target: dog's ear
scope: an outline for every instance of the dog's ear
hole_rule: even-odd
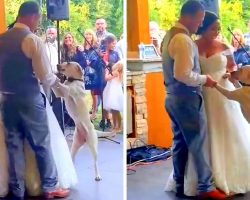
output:
[[[238,70],[240,71],[239,75],[239,79],[242,83],[249,84],[250,84],[250,66],[244,66]]]
[[[57,64],[57,69],[59,72],[61,68],[61,64]]]
[[[250,67],[249,70],[246,71],[247,74],[245,82],[246,84],[250,84]]]
[[[80,65],[81,64],[76,63],[77,69],[81,74],[83,76],[84,75],[84,71]]]

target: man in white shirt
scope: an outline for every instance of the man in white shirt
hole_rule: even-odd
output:
[[[55,87],[60,80],[52,73],[50,61],[47,56],[46,49],[42,40],[32,33],[38,28],[40,17],[40,12],[39,5],[33,1],[27,1],[20,6],[18,14],[17,21],[12,28],[0,36],[0,91],[3,96],[2,108],[3,120],[6,130],[6,141],[9,155],[10,179],[9,183],[10,189],[14,196],[13,199],[24,199],[25,187],[24,177],[25,168],[25,164],[23,148],[24,139],[27,139],[35,153],[36,158],[41,180],[42,189],[46,198],[51,199],[55,197],[67,197],[70,191],[57,188],[57,173],[50,146],[50,137],[45,106],[45,101],[40,93],[40,89],[39,80],[46,87]]]
[[[125,54],[124,56],[126,47],[126,40],[125,42],[124,38],[123,34],[122,34],[119,41],[118,41],[116,45],[115,50],[116,51],[118,52],[120,60],[121,59],[125,59]]]
[[[46,30],[46,38],[45,42],[46,50],[49,60],[51,64],[50,66],[53,73],[57,73],[57,64],[59,63],[58,58],[58,52],[57,29],[53,27],[51,27]],[[64,115],[63,108],[63,104],[61,98],[56,98],[53,92],[50,87],[45,87],[44,85],[44,91],[52,107],[56,117],[62,130],[64,130],[64,124],[63,113]]]
[[[173,144],[173,153],[174,179],[176,183],[176,197],[187,198],[187,197],[184,193],[184,179],[186,166],[188,158],[188,153],[192,154],[198,177],[198,193],[200,199],[224,199],[226,196],[214,188],[212,181],[212,174],[208,159],[205,155],[208,150],[205,150],[204,142],[207,135],[207,125],[203,99],[201,91],[202,89],[202,85],[209,87],[214,87],[217,83],[208,75],[201,75],[200,73],[199,56],[197,47],[191,38],[191,34],[196,33],[204,18],[204,8],[199,1],[191,0],[185,3],[181,10],[181,16],[178,22],[167,33],[164,38],[162,45],[163,68],[164,78],[167,94],[165,105],[167,111],[171,119],[172,125],[172,130],[174,135]]]
[[[159,55],[160,55],[160,44],[162,43],[162,39],[160,35],[160,31],[159,26],[157,23],[157,22],[154,21],[150,21],[149,24],[150,35],[151,45],[152,43],[155,47]]]
[[[109,33],[106,29],[107,29],[107,25],[106,20],[102,18],[98,18],[98,20],[97,18],[95,24],[96,30],[96,34],[99,46],[100,44],[101,46],[101,43],[106,37]]]
[[[57,30],[55,28],[51,27],[46,30],[46,36],[45,45],[47,54],[51,65],[51,69],[53,73],[57,73],[58,55],[58,47],[56,37],[57,39]],[[46,88],[45,93],[48,99],[50,100],[51,96],[51,91],[50,87],[48,88]]]
[[[57,31],[56,28],[52,27],[51,27],[46,30],[46,40],[45,42],[46,46],[46,50],[51,64],[52,70],[53,73],[57,73],[58,55],[57,35]]]

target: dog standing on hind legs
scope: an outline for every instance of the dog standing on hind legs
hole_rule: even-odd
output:
[[[91,122],[89,115],[88,108],[85,101],[85,96],[86,96],[83,77],[83,71],[78,63],[74,62],[65,62],[58,65],[58,72],[66,76],[67,80],[63,84],[58,82],[57,88],[53,90],[56,96],[64,98],[66,108],[70,116],[73,120],[75,124],[75,129],[71,151],[71,156],[74,161],[75,156],[82,145],[83,146],[86,142],[94,158],[95,174],[95,180],[100,182],[101,178],[99,173],[98,164],[98,158],[97,160],[98,152],[98,140],[97,133],[94,126]]]
[[[215,88],[226,97],[231,100],[238,101],[240,104],[242,112],[249,124],[250,122],[250,66],[248,65],[245,66],[241,68],[236,71],[230,73],[225,74],[223,78],[231,78],[232,81],[236,87],[236,89],[234,90],[229,90],[223,87],[219,84],[216,84]],[[241,84],[239,82],[240,80]]]

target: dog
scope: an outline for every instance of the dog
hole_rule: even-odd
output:
[[[94,158],[95,172],[95,180],[100,182],[101,178],[99,173],[97,156],[98,154],[98,137],[97,132],[94,127],[90,119],[88,108],[85,101],[86,92],[85,91],[84,81],[83,78],[84,72],[79,64],[75,62],[66,62],[57,65],[58,72],[64,75],[66,79],[63,84],[58,82],[56,87],[53,90],[57,97],[62,97],[65,101],[65,105],[68,112],[70,116],[73,120],[75,124],[75,128],[71,150],[71,155],[73,160],[80,147],[87,143]],[[99,134],[104,137],[110,136],[111,132],[103,132],[99,131]]]
[[[237,71],[231,72],[232,73],[227,76],[228,77],[234,82],[235,82],[236,89],[232,91],[226,89],[220,85],[218,84],[216,84],[215,88],[226,97],[231,100],[234,100],[240,103],[241,109],[244,116],[248,122],[249,124],[250,122],[250,66],[244,66]],[[238,82],[240,81],[242,84],[242,85]]]

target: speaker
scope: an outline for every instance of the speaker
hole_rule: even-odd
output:
[[[48,0],[46,1],[47,9],[47,18],[51,20],[69,20],[69,1],[67,0]]]

